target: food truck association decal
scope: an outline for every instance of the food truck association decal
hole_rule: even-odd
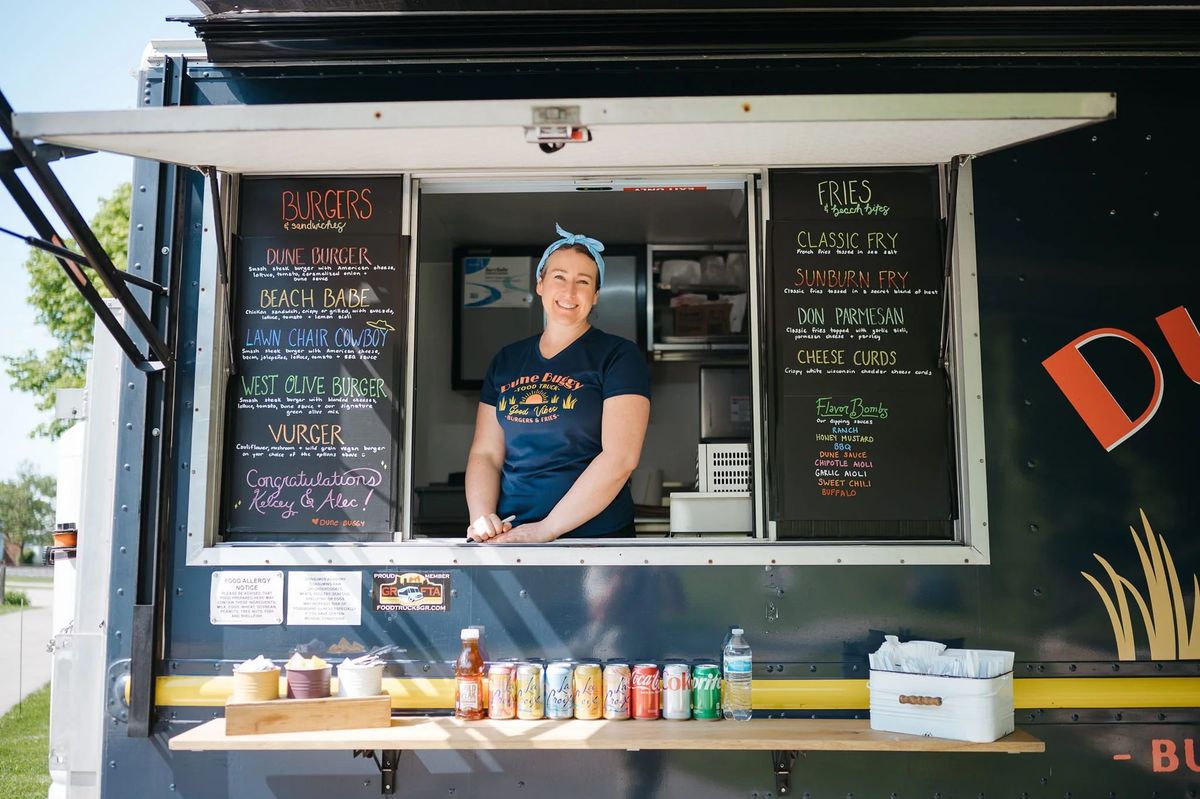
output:
[[[447,611],[449,606],[450,575],[446,572],[374,572],[373,577],[373,593],[376,611]]]

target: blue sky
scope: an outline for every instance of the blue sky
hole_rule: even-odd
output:
[[[167,16],[194,16],[200,13],[188,0],[114,0],[104,3],[86,3],[75,0],[39,0],[6,12],[0,27],[0,89],[16,112],[118,109],[136,106],[136,70],[149,40],[193,38],[190,26],[164,21]],[[36,325],[33,309],[27,304],[27,278],[23,266],[28,247],[9,236],[0,236],[0,269],[5,277],[5,288],[0,293],[0,354],[11,355],[31,349],[44,350],[51,342],[44,329]],[[4,447],[0,457],[0,480],[12,477],[22,461],[31,461],[41,472],[54,473],[55,445],[42,439],[29,439],[29,431],[50,416],[34,409],[32,396],[11,390],[7,375],[0,371],[0,418],[5,419]],[[94,214],[99,200],[132,175],[132,159],[98,153],[57,164],[53,169],[86,219]],[[33,232],[6,192],[0,189],[0,226],[26,233]],[[66,232],[53,214],[47,212],[62,236]],[[0,134],[0,148],[9,146]]]

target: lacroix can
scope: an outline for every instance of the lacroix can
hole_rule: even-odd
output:
[[[693,717],[698,720],[716,720],[721,718],[721,672],[720,667],[714,664],[699,664],[693,668],[692,694]]]
[[[664,666],[663,670],[662,715],[664,719],[675,720],[685,720],[691,718],[691,701],[690,670],[687,664],[671,663]]]
[[[581,663],[575,666],[574,675],[574,718],[591,720],[601,718],[602,714],[602,672],[598,663]]]
[[[551,719],[571,719],[574,713],[573,690],[573,665],[565,661],[557,661],[549,664],[546,671],[546,689],[544,705],[545,717]]]
[[[659,695],[660,687],[658,666],[654,664],[638,664],[633,667],[631,677],[631,717],[636,720],[644,720],[655,719],[659,717],[660,700]]]
[[[488,707],[488,714],[490,719],[511,719],[515,717],[516,707],[516,683],[514,666],[510,664],[493,664],[489,669],[488,676],[490,697]]]
[[[627,664],[619,663],[611,663],[605,666],[603,673],[604,706],[603,713],[605,719],[616,720],[630,719],[630,703],[629,699],[630,683],[630,669]]]
[[[516,717],[522,719],[542,719],[544,715],[544,699],[545,689],[543,671],[539,664],[531,663],[521,663],[517,669],[517,692]]]

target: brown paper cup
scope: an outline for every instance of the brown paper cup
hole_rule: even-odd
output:
[[[325,698],[330,696],[330,687],[331,667],[327,666],[320,669],[288,669],[287,673],[288,697],[301,699]]]
[[[233,692],[231,700],[235,702],[252,702],[273,700],[279,698],[279,684],[280,668],[276,668],[266,671],[234,671]]]

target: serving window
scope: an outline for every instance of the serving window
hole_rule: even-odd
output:
[[[947,166],[822,170],[786,169],[744,174],[474,180],[400,177],[248,178],[233,182],[230,290],[212,276],[213,372],[229,374],[211,385],[222,410],[209,457],[208,547],[193,547],[191,562],[250,563],[273,562],[560,563],[823,562],[981,562],[987,558],[983,473],[969,466],[983,454],[978,355],[974,287],[969,216],[949,212],[970,202],[970,168],[960,163],[953,198]],[[467,517],[463,478],[479,395],[474,375],[500,345],[541,331],[533,269],[554,221],[606,240],[609,268],[594,325],[634,341],[647,359],[655,399],[640,468],[632,477],[637,537],[599,541],[562,540],[533,547],[488,547],[461,543]],[[474,286],[480,264],[498,266],[486,287]]]

